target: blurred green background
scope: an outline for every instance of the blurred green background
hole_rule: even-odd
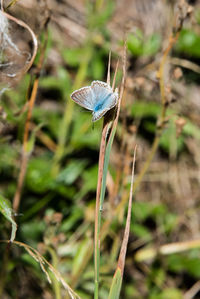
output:
[[[27,114],[26,106],[35,77],[41,52],[45,50],[45,57],[39,80],[39,86],[30,124],[28,163],[18,211],[14,216],[18,226],[16,239],[38,249],[82,298],[93,298],[93,245],[95,200],[98,169],[98,159],[102,120],[91,124],[91,113],[73,103],[70,97],[71,92],[96,80],[106,81],[108,54],[112,51],[111,70],[113,74],[119,57],[120,67],[117,77],[118,86],[122,75],[122,56],[124,33],[127,32],[127,76],[118,127],[111,154],[106,195],[103,211],[103,224],[111,218],[112,211],[129,192],[130,184],[130,169],[134,145],[138,145],[136,168],[136,178],[140,173],[150,151],[152,143],[157,131],[161,105],[158,72],[160,60],[169,40],[179,1],[102,1],[59,1],[53,0],[49,2],[19,1],[11,6],[8,12],[22,19],[33,29],[39,39],[39,50],[33,67],[25,76],[2,83],[8,88],[1,96],[0,107],[0,195],[12,203],[16,190],[21,164],[23,137]],[[165,128],[161,137],[158,150],[133,199],[132,220],[121,298],[179,299],[200,298],[200,214],[199,177],[200,169],[200,66],[200,1],[182,2],[182,12],[190,7],[191,13],[186,17],[180,35],[167,60],[164,74],[165,88],[168,107]],[[53,284],[48,284],[45,274],[28,253],[13,244],[6,255],[7,245],[0,243],[0,297],[4,299],[11,298],[38,298],[51,299],[68,298],[66,292],[50,273]],[[118,256],[125,226],[126,204],[122,205],[120,212],[111,220],[101,247],[100,288],[100,298],[107,298]],[[0,219],[0,239],[6,240],[10,238],[10,223],[3,215]],[[24,48],[23,31],[10,24],[9,33],[14,42],[17,37],[21,42],[20,47]],[[176,243],[176,247],[167,247],[164,252],[163,245]],[[49,15],[50,19],[46,30],[44,24]],[[15,59],[11,56],[7,56],[9,60]]]

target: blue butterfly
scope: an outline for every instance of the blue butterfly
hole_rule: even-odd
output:
[[[109,84],[106,83],[101,81],[92,81],[91,86],[87,86],[79,89],[75,91],[71,94],[71,98],[78,104],[83,107],[91,111],[93,116],[92,121],[94,122],[100,119],[105,113],[116,105],[118,101],[118,94],[117,89],[114,93],[113,91]]]

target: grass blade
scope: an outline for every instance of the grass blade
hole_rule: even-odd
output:
[[[135,146],[133,161],[132,171],[131,182],[131,186],[129,199],[128,208],[128,212],[127,217],[125,230],[123,240],[119,257],[118,262],[117,268],[113,277],[113,278],[108,299],[118,299],[120,295],[121,285],[122,285],[123,275],[125,263],[126,254],[129,236],[131,219],[132,200],[133,190],[134,175],[135,161],[136,152],[136,148]]]
[[[0,196],[0,211],[4,216],[7,220],[11,222],[12,226],[11,236],[10,241],[13,242],[14,240],[16,235],[17,225],[13,218],[12,217],[12,211],[10,202],[5,198],[1,195]]]
[[[120,269],[118,268],[117,268],[113,278],[111,286],[109,295],[108,299],[115,299],[119,298],[122,282],[123,275],[122,274]]]

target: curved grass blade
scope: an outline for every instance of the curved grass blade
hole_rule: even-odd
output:
[[[135,146],[133,161],[132,171],[131,182],[131,186],[129,199],[128,208],[128,212],[127,217],[125,230],[121,248],[120,254],[119,256],[117,268],[113,277],[108,299],[118,299],[120,295],[121,285],[122,285],[123,275],[125,263],[126,254],[129,236],[131,219],[132,200],[133,190],[134,175],[135,161],[136,152],[136,148]]]
[[[81,299],[81,298],[66,282],[61,275],[60,272],[51,265],[37,250],[30,246],[24,243],[16,241],[13,241],[13,245],[14,244],[21,247],[26,250],[26,251],[40,266],[42,270],[46,276],[49,283],[51,284],[51,279],[49,274],[48,271],[49,270],[62,285],[67,291],[69,295],[70,299]],[[0,240],[1,243],[7,243],[10,241],[4,240]]]

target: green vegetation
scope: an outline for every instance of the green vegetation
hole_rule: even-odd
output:
[[[112,131],[107,135],[102,183],[99,196],[98,225],[98,237],[101,241],[100,251],[94,262],[95,211],[98,171],[102,166],[98,155],[103,151],[100,145],[106,122],[102,119],[92,125],[90,112],[75,104],[70,97],[72,91],[88,85],[94,80],[106,81],[109,53],[112,49],[111,74],[112,83],[118,57],[120,62],[116,78],[116,86],[122,89],[124,36],[117,31],[112,20],[117,8],[116,1],[99,1],[93,3],[87,0],[84,6],[85,22],[83,26],[85,36],[71,45],[63,40],[62,29],[56,41],[54,18],[38,32],[39,47],[32,69],[21,77],[15,85],[2,79],[2,86],[8,89],[2,93],[0,100],[0,217],[0,298],[19,299],[43,298],[68,299],[74,290],[74,298],[90,299],[94,297],[101,299],[133,298],[164,299],[199,298],[199,290],[191,297],[187,297],[189,291],[200,279],[199,199],[200,127],[199,85],[200,71],[198,66],[200,57],[199,12],[198,5],[194,5],[193,21],[189,14],[183,15],[183,27],[166,22],[167,34],[159,28],[147,34],[142,26],[127,29],[127,72],[119,119],[110,123]],[[130,194],[132,162],[135,145],[137,146],[129,241],[124,270],[118,258],[123,241],[128,211],[127,206]],[[34,88],[38,91],[31,108],[30,101]],[[19,4],[14,1],[9,5],[13,8]],[[93,279],[99,275],[99,282],[95,284]],[[1,49],[0,58],[7,54]],[[19,6],[22,12],[26,13],[24,6]],[[26,118],[32,108],[30,119]],[[173,15],[175,10],[168,7]],[[164,72],[161,66],[164,61]]]

